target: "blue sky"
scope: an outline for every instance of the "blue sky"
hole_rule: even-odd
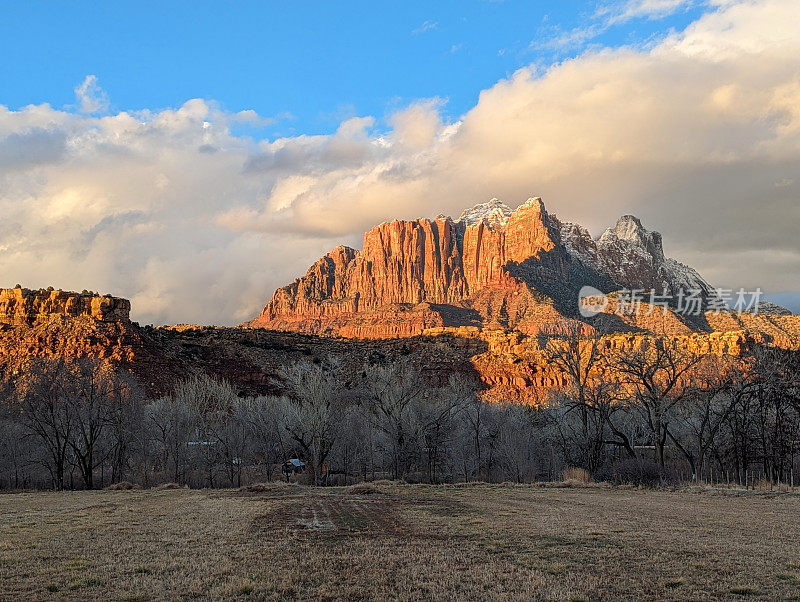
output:
[[[682,2],[672,14],[647,13],[608,24],[620,5],[591,1],[460,0],[389,2],[318,1],[192,2],[2,2],[0,21],[0,51],[6,59],[0,63],[0,103],[12,108],[46,102],[57,108],[75,106],[74,88],[89,74],[94,74],[110,100],[109,111],[178,107],[191,98],[214,99],[230,112],[251,109],[276,121],[254,135],[266,137],[333,132],[345,117],[374,115],[380,128],[384,117],[416,99],[436,97],[445,102],[441,111],[446,119],[455,119],[476,104],[479,92],[527,64],[544,67],[594,46],[642,45],[687,25],[707,7]]]
[[[0,2],[0,284],[109,292],[132,299],[134,319],[147,323],[239,323],[256,315],[274,289],[291,281],[338,243],[359,248],[365,231],[384,220],[451,215],[496,196],[512,206],[539,195],[559,218],[580,223],[596,236],[625,213],[639,216],[647,228],[662,232],[665,253],[695,268],[714,286],[764,290],[769,298],[800,311],[800,33],[799,0],[671,0],[360,2],[49,2]]]

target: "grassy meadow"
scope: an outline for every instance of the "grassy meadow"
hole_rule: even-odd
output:
[[[277,599],[387,598],[394,599],[458,598],[586,600],[599,598],[660,599],[788,599],[800,593],[800,497],[791,494],[714,490],[659,491],[592,486],[577,487],[493,485],[435,486],[378,483],[342,488],[314,488],[277,484],[230,490],[198,490],[180,489],[0,494],[0,598],[35,600],[62,599],[145,600],[202,598]]]

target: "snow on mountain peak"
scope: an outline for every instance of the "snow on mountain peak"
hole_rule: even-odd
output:
[[[494,198],[486,202],[477,204],[471,208],[464,211],[457,221],[463,222],[467,225],[473,225],[482,222],[489,226],[491,230],[504,227],[507,223],[513,211],[504,203],[496,198]]]
[[[693,269],[673,259],[664,257],[661,233],[645,229],[638,217],[624,214],[613,227],[607,229],[597,240],[593,240],[586,229],[578,225],[566,222],[560,224],[561,239],[570,254],[585,265],[595,269],[619,285],[625,287],[677,291],[698,289],[708,296],[713,291],[712,287]]]
[[[663,252],[661,233],[647,230],[638,218],[632,215],[624,215],[618,219],[614,227],[606,230],[598,240],[598,247],[608,247],[622,244],[647,253],[651,258],[652,264],[662,264],[665,259]]]
[[[612,228],[608,228],[601,236],[601,240],[604,239],[608,240],[614,238],[636,243],[641,240],[643,233],[647,232],[638,218],[632,215],[622,215]]]

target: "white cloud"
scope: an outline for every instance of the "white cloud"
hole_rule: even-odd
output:
[[[566,31],[555,25],[542,28],[542,34],[530,43],[531,48],[537,50],[568,51],[585,47],[588,43],[616,26],[621,25],[634,19],[658,20],[678,12],[699,6],[706,6],[714,0],[623,0],[599,5],[589,22]]]
[[[596,12],[596,16],[602,18],[608,26],[623,23],[638,18],[659,19],[700,4],[705,4],[704,0],[627,0],[623,2],[618,2],[601,6]]]
[[[438,23],[434,21],[426,20],[419,26],[412,31],[412,35],[418,35],[438,28]]]
[[[74,89],[80,112],[88,114],[92,114],[104,111],[108,109],[109,103],[108,97],[105,91],[98,85],[96,76],[91,74],[86,76],[83,82]]]
[[[577,49],[582,47],[608,29],[605,25],[595,24],[573,28],[568,31],[563,31],[558,27],[554,27],[549,35],[538,37],[531,42],[529,47],[534,50],[542,50],[565,51]]]
[[[459,213],[465,206],[496,196],[515,202],[539,193],[550,209],[599,231],[622,213],[638,214],[648,227],[663,230],[667,253],[693,265],[719,286],[761,288],[768,292],[800,292],[800,192],[795,184],[800,174],[800,35],[789,24],[800,22],[800,5],[792,0],[727,3],[651,49],[598,50],[542,71],[529,67],[483,91],[476,106],[454,124],[442,120],[439,99],[417,102],[391,117],[389,131],[378,132],[372,117],[349,118],[330,136],[301,136],[258,142],[231,134],[232,123],[260,116],[225,113],[209,101],[194,99],[175,109],[94,117],[34,105],[15,111],[0,107],[0,249],[0,271],[6,283],[101,290],[133,298],[135,317],[145,322],[239,322],[255,314],[274,288],[290,281],[337,242],[358,246],[363,231],[385,219]]]

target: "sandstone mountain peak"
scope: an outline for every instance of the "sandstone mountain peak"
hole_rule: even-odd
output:
[[[604,235],[613,236],[626,240],[636,240],[645,230],[640,219],[633,215],[627,214],[621,216],[613,227],[606,230]]]
[[[664,256],[660,233],[647,230],[636,216],[625,215],[595,240],[584,227],[549,215],[540,197],[531,197],[514,210],[496,198],[468,209],[456,220],[436,218],[386,222],[367,231],[360,252],[341,245],[315,263],[304,276],[277,291],[260,315],[246,326],[364,338],[410,336],[428,328],[456,326],[514,329],[531,334],[557,323],[577,319],[577,291],[586,284],[607,292],[627,288],[665,292],[696,288],[709,296],[714,290],[695,270]]]
[[[587,230],[579,225],[567,222],[560,225],[561,239],[571,256],[583,264],[604,275],[613,281],[631,288],[671,292],[695,290],[705,298],[715,295],[714,288],[692,268],[664,255],[661,233],[646,229],[639,218],[632,215],[622,215],[614,226],[605,230],[599,238],[593,239]]]
[[[533,210],[541,212],[546,214],[546,211],[544,203],[541,197],[530,197],[518,207],[515,211],[528,210]]]

